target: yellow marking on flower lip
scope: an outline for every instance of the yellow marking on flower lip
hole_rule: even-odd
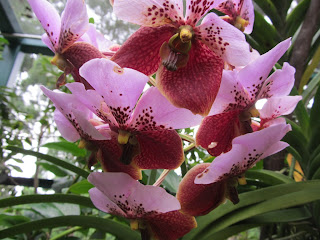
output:
[[[138,230],[139,228],[139,224],[138,220],[134,219],[136,220],[131,220],[130,222],[130,226],[132,230]]]
[[[129,140],[129,138],[131,134],[128,132],[120,129],[119,131],[118,138],[118,143],[121,144],[127,144]]]
[[[65,71],[66,68],[70,65],[61,54],[58,53],[57,52],[51,61],[51,65],[52,64],[58,67],[60,70]]]
[[[190,42],[193,36],[193,31],[191,26],[187,25],[180,27],[180,38],[182,43],[185,43]]]
[[[245,29],[245,27],[249,25],[249,21],[248,21],[244,19],[240,16],[237,16],[236,20],[235,21],[234,26],[243,32]]]
[[[86,141],[82,139],[81,139],[78,145],[79,148],[84,149],[86,146]]]
[[[238,177],[238,181],[239,185],[246,185],[247,184],[246,179],[244,175]]]
[[[113,68],[113,70],[114,72],[120,74],[120,75],[124,73],[124,69],[120,67],[116,66]]]
[[[259,117],[260,115],[259,111],[254,107],[253,107],[249,109],[249,111],[252,117]]]

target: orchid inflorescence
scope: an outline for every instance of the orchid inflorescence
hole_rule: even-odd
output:
[[[293,86],[295,69],[287,63],[269,75],[274,66],[290,46],[291,40],[287,39],[268,52],[260,56],[246,41],[244,33],[250,34],[253,28],[254,16],[252,0],[187,0],[184,6],[183,0],[148,0],[134,1],[118,0],[110,1],[117,18],[142,26],[121,47],[106,39],[89,23],[84,0],[68,0],[61,18],[53,6],[45,0],[28,0],[45,31],[42,39],[55,54],[52,63],[64,72],[57,81],[57,86],[65,85],[66,74],[71,74],[76,82],[66,84],[71,94],[41,87],[42,91],[50,98],[56,107],[55,122],[63,137],[70,141],[80,140],[80,144],[92,151],[92,158],[99,161],[104,171],[90,173],[88,180],[96,186],[89,191],[92,201],[97,208],[105,212],[130,219],[132,229],[141,231],[142,239],[178,239],[197,226],[194,216],[207,214],[229,198],[234,204],[238,203],[237,183],[243,183],[246,170],[254,166],[256,162],[287,147],[287,143],[280,141],[291,128],[280,116],[290,114],[300,100],[301,96],[288,96]],[[183,178],[175,197],[159,186],[169,170],[178,168],[184,161],[183,142],[176,130],[200,125],[194,144],[205,149],[216,159],[211,163],[201,163],[192,168]],[[167,169],[153,186],[140,184],[143,169]],[[268,99],[262,109],[257,109],[255,104],[260,99]],[[226,15],[218,16],[211,9],[215,9]]]

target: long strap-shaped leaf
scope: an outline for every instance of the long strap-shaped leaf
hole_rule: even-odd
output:
[[[97,217],[89,216],[64,216],[62,217],[57,217],[39,220],[26,223],[20,224],[14,226],[0,231],[0,239],[11,237],[16,235],[30,232],[35,230],[39,230],[45,228],[53,228],[65,226],[79,226],[87,228],[93,228],[98,229],[104,232],[107,232],[115,236],[121,240],[125,240],[129,239],[132,240],[136,240],[140,239],[140,235],[138,232],[132,231],[129,227],[117,222],[113,221],[109,219],[105,219]]]
[[[90,198],[82,196],[69,194],[54,194],[50,195],[26,195],[18,197],[13,197],[2,199],[0,199],[0,208],[10,207],[13,206],[23,204],[51,202],[68,203],[78,204],[84,206],[88,207],[95,208],[90,199]]]
[[[202,232],[212,223],[217,221],[224,216],[228,214],[232,216],[232,212],[242,208],[244,209],[249,206],[254,205],[258,203],[267,201],[268,200],[272,200],[280,196],[285,195],[296,192],[301,191],[308,188],[320,188],[320,181],[316,180],[316,181],[301,182],[297,183],[283,184],[261,189],[255,191],[243,193],[239,195],[240,202],[238,204],[234,205],[229,201],[219,207],[208,214],[197,218],[198,227],[194,229],[182,239],[184,240],[199,239],[201,238],[195,238]]]
[[[67,162],[49,155],[44,154],[37,152],[32,151],[30,150],[26,150],[22,148],[14,146],[7,146],[6,149],[14,152],[21,153],[25,155],[29,155],[34,156],[41,159],[45,160],[49,162],[57,165],[61,167],[77,174],[82,177],[87,178],[89,174],[88,172]]]
[[[208,226],[210,227],[210,231],[200,233],[196,239],[214,239],[214,234],[219,231],[233,224],[248,218],[264,213],[276,210],[295,206],[311,202],[320,199],[319,185],[317,186],[310,186],[300,191],[287,194],[273,198],[245,208],[240,209],[232,213],[221,218]]]

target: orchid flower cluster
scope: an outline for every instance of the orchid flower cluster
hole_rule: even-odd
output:
[[[187,0],[184,6],[183,0],[148,0],[134,1],[118,0],[110,1],[117,18],[142,26],[121,46],[105,39],[89,21],[84,0],[68,0],[65,9],[60,17],[54,7],[45,0],[28,0],[45,31],[42,39],[55,54],[52,63],[64,72],[57,81],[57,86],[66,85],[71,94],[41,87],[42,91],[49,97],[56,107],[54,116],[58,129],[64,138],[70,141],[80,140],[80,145],[93,152],[89,164],[93,165],[96,159],[100,162],[104,172],[92,172],[88,180],[96,186],[89,191],[93,204],[102,211],[131,219],[131,228],[141,232],[142,239],[178,239],[197,226],[194,216],[207,214],[229,198],[234,204],[238,203],[237,184],[245,182],[244,173],[258,161],[287,147],[287,143],[280,141],[291,128],[280,115],[291,114],[301,96],[288,96],[293,86],[295,69],[285,62],[282,69],[273,70],[274,66],[290,46],[290,39],[285,40],[268,52],[260,56],[246,41],[244,33],[250,34],[253,28],[254,16],[252,0]],[[183,177],[175,198],[159,186],[168,171],[178,168],[184,161],[183,142],[176,130],[200,125],[195,138],[196,145],[207,150],[209,154],[216,157],[212,163],[199,163]],[[140,184],[143,169],[166,169],[153,186]],[[267,100],[262,109],[257,109],[255,105],[260,98]],[[76,82],[65,84],[66,74],[71,74]],[[211,9],[219,10],[224,16],[217,16]]]

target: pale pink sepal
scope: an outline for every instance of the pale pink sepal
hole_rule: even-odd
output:
[[[136,103],[140,96],[146,83],[148,82],[149,78],[145,75],[135,70],[127,68],[122,68],[112,61],[105,59],[94,59],[85,63],[80,69],[80,74],[104,99],[104,100],[114,114],[115,117],[120,124],[125,124],[129,120]]]
[[[59,52],[63,52],[65,50],[75,42],[87,31],[89,22],[86,7],[84,0],[68,0],[65,8],[61,16],[61,30],[59,40]]]
[[[186,3],[186,14],[185,18],[186,24],[188,24],[192,26],[195,26],[202,17],[210,10],[216,5],[217,0],[187,0]]]
[[[33,11],[39,20],[42,26],[46,32],[50,40],[53,47],[57,50],[58,48],[59,37],[60,33],[61,21],[59,14],[56,10],[48,1],[44,0],[28,0],[29,3]]]
[[[141,121],[139,116],[144,116],[145,119],[149,119],[146,125],[156,122],[156,126],[162,125],[167,129],[171,128],[175,129],[188,128],[200,124],[202,119],[201,115],[195,115],[190,111],[186,109],[182,108],[178,108],[174,106],[161,94],[157,88],[151,87],[143,94],[136,107],[134,113],[132,117],[132,121],[131,125],[134,127],[136,123]],[[139,125],[138,131],[145,126],[145,125]]]
[[[274,125],[256,132],[251,133],[240,136],[234,139],[232,143],[232,150],[217,157],[205,171],[197,176],[195,180],[195,184],[208,184],[220,181],[227,178],[241,175],[248,169],[252,167],[259,160],[285,148],[289,145],[280,141],[287,132],[291,130],[290,124],[280,124]]]
[[[54,113],[54,120],[57,126],[58,130],[61,134],[63,138],[71,142],[73,142],[77,141],[80,137],[79,133],[77,131],[67,118],[58,110],[56,109]]]
[[[123,0],[114,1],[113,10],[116,16],[122,20],[133,23],[143,26],[150,26],[155,27],[168,24],[172,22],[179,21],[183,20],[183,4],[181,0],[133,0],[129,1]]]
[[[103,172],[105,173],[94,172],[89,175],[88,180],[90,182],[106,196],[110,200],[118,205],[121,209],[126,211],[127,217],[138,218],[143,217],[147,214],[163,213],[180,209],[180,203],[176,198],[169,194],[162,188],[149,185],[143,185],[129,176],[128,174],[124,173]]]
[[[209,13],[203,20],[200,26],[198,26],[195,30],[199,35],[198,39],[203,42],[213,51],[222,58],[228,63],[234,66],[243,66],[249,63],[251,59],[250,48],[249,44],[246,41],[245,36],[242,32],[220,18],[220,17],[213,13]]]

